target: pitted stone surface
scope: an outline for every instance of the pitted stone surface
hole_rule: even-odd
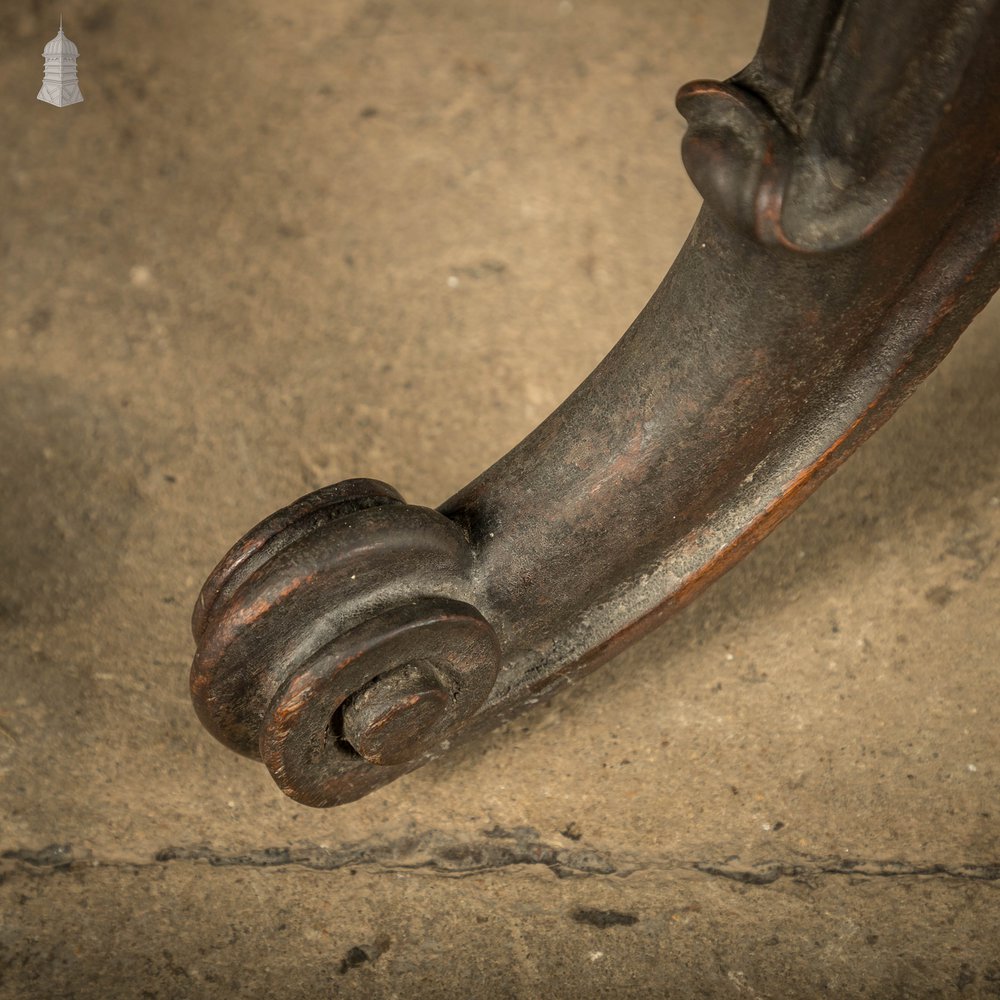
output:
[[[86,102],[57,112],[34,100],[41,46],[53,31],[52,11],[2,9],[0,388],[0,997],[661,997],[988,997],[996,994],[1000,844],[1000,621],[1000,308],[990,306],[896,417],[759,549],[678,618],[554,700],[363,801],[316,812],[282,797],[263,768],[216,745],[198,723],[187,696],[191,606],[214,562],[253,522],[308,490],[355,475],[386,479],[413,503],[435,506],[524,436],[593,368],[647,300],[686,234],[700,204],[677,152],[684,125],[671,103],[681,82],[731,74],[749,59],[762,27],[763,3],[480,0],[109,3],[72,13],[72,36],[86,58]]]

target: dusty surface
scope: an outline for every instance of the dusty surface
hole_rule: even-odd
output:
[[[1000,309],[988,309],[901,413],[790,521],[684,615],[523,721],[353,806],[322,813],[283,800],[262,767],[228,754],[202,731],[188,702],[189,612],[201,581],[230,542],[264,514],[319,484],[361,474],[388,480],[416,503],[437,504],[525,434],[585,375],[642,306],[681,242],[699,204],[681,169],[673,91],[687,79],[732,73],[751,55],[763,18],[760,4],[495,0],[65,3],[10,4],[0,14],[0,563],[0,997],[623,997],[987,997],[1000,994],[1000,623]],[[84,105],[60,110],[36,102],[41,55],[61,12],[79,49]]]

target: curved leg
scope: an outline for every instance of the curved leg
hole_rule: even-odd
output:
[[[673,268],[617,346],[567,401],[516,448],[436,511],[408,505],[390,486],[356,479],[312,493],[258,525],[228,553],[205,585],[192,621],[198,648],[190,676],[194,703],[204,724],[224,745],[263,760],[283,792],[319,807],[351,801],[437,756],[454,741],[489,729],[613,654],[683,605],[749,550],[877,428],[942,357],[1000,283],[1000,3],[948,0],[895,5],[881,0],[773,0],[759,52],[748,68],[725,83],[689,83],[677,98],[689,126],[683,149],[685,165],[707,202]]]

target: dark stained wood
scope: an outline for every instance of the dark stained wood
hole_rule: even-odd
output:
[[[741,557],[842,463],[936,365],[1000,283],[1000,5],[991,1],[773,0],[760,49],[751,65],[725,83],[701,81],[682,87],[677,104],[689,123],[682,155],[706,203],[673,268],[620,342],[576,392],[516,448],[436,511],[410,506],[386,484],[359,479],[325,488],[274,514],[237,543],[206,583],[192,622],[198,649],[190,676],[194,703],[208,730],[231,749],[263,760],[284,792],[311,805],[334,805],[359,797],[515,714],[615,653],[685,604]]]

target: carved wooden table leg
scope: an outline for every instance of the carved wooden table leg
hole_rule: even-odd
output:
[[[682,156],[706,203],[682,252],[651,300],[606,359],[569,399],[522,443],[437,511],[408,505],[390,486],[356,479],[313,492],[259,524],[230,551],[205,584],[192,621],[198,647],[190,678],[195,707],[208,730],[232,750],[262,759],[281,789],[300,802],[324,807],[354,800],[444,752],[451,742],[491,728],[615,653],[678,609],[749,550],[872,433],[943,356],[1000,282],[1000,5],[990,0],[773,0],[758,54],[749,67],[725,83],[699,82],[682,87],[677,104],[689,123]]]

